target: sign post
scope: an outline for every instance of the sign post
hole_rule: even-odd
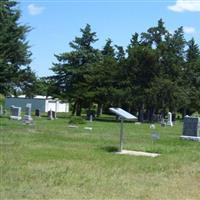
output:
[[[119,116],[121,121],[120,132],[120,141],[119,152],[122,152],[123,148],[124,136],[123,124],[124,120],[137,120],[137,116],[136,118],[135,116],[120,108],[109,108],[109,110],[113,113],[114,113]]]
[[[124,122],[123,118],[121,118],[121,122],[120,135],[120,147],[119,151],[121,152],[123,148],[124,132],[123,134],[123,120]]]

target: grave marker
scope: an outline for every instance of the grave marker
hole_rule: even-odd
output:
[[[54,111],[52,111],[52,115],[53,119],[54,119],[58,118],[56,116],[56,112]]]
[[[27,104],[26,105],[25,110],[25,114],[23,118],[23,122],[27,123],[28,124],[32,122],[33,120],[31,116],[31,106],[33,106],[29,103]]]
[[[168,116],[167,125],[169,126],[173,126],[172,117],[172,113],[170,112],[168,112]]]
[[[37,109],[35,111],[35,116],[40,117],[40,111],[41,110]]]
[[[54,120],[53,116],[53,112],[54,111],[50,110],[48,112],[48,119],[50,120]]]
[[[186,116],[184,119],[183,129],[183,133],[181,137],[181,138],[185,139],[198,140],[200,141],[200,118],[198,117],[192,117]]]
[[[10,119],[19,120],[21,120],[22,116],[21,118],[21,107],[15,107],[14,105],[12,106],[11,106],[10,110],[11,112]]]

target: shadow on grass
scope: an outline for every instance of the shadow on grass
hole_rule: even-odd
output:
[[[100,122],[113,122],[111,123],[119,122],[114,119],[112,119],[100,118],[96,118],[93,120]]]
[[[105,146],[107,147],[103,147],[102,150],[103,150],[110,153],[115,152],[119,151],[117,150],[119,149],[115,146]]]

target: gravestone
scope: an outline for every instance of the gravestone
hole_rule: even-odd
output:
[[[93,115],[91,114],[89,118],[89,121],[92,122],[93,122]]]
[[[184,120],[183,129],[183,133],[181,137],[181,138],[186,139],[199,140],[200,142],[200,118],[198,117],[185,117]]]
[[[21,107],[19,107],[11,106],[10,111],[11,111],[10,118],[11,119],[17,120],[21,120],[22,119],[21,114]]]
[[[167,123],[168,126],[173,126],[172,117],[172,113],[170,112],[168,112],[168,116]]]
[[[160,134],[156,132],[152,132],[151,135],[152,141],[154,142],[160,139]]]
[[[166,126],[166,122],[164,118],[162,118],[160,123],[162,127],[165,127]]]
[[[33,120],[31,116],[31,106],[33,105],[29,104],[26,104],[25,110],[25,114],[23,118],[23,122],[27,123],[31,123]]]
[[[151,124],[150,127],[151,130],[152,128],[151,135],[152,142],[154,142],[160,139],[160,137],[159,133],[158,133],[155,131],[156,127],[154,124]]]
[[[56,116],[56,112],[54,111],[52,111],[52,115],[53,119],[54,119],[58,118]]]
[[[0,116],[4,115],[3,114],[3,107],[4,106],[0,105]]]
[[[35,116],[40,117],[40,111],[41,110],[37,109],[35,111]]]
[[[53,116],[53,112],[54,111],[50,110],[48,112],[48,118],[49,120],[53,120],[54,119]]]

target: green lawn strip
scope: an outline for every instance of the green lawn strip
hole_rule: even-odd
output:
[[[180,140],[182,124],[178,122],[174,127],[162,127],[156,123],[156,130],[160,135],[160,140],[152,142],[149,124],[136,125],[130,122],[124,124],[125,139],[124,144],[124,149],[161,153],[160,157],[154,158],[117,155],[113,152],[118,148],[119,142],[119,123],[113,122],[106,122],[100,121],[79,125],[79,128],[69,128],[67,119],[63,118],[52,121],[50,121],[45,118],[35,119],[33,125],[24,125],[20,122],[3,119],[3,125],[0,130],[1,144],[1,159],[0,163],[1,171],[1,198],[6,199],[53,199],[57,198],[62,199],[181,199],[198,199],[199,191],[200,169],[200,147],[198,142]],[[87,126],[92,127],[92,131],[83,129]]]

